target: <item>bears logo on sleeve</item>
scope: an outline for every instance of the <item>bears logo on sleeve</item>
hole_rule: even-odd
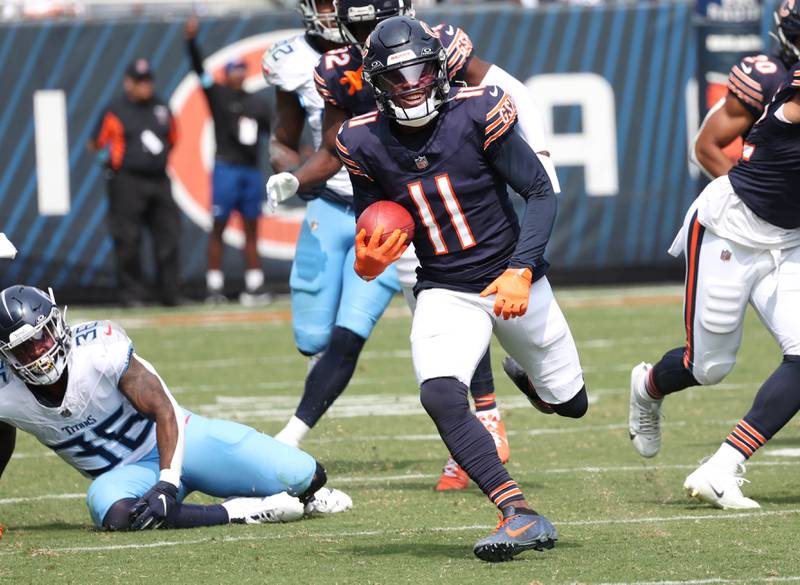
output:
[[[496,141],[506,135],[512,130],[517,120],[517,110],[510,96],[502,91],[496,86],[491,86],[487,92],[490,97],[497,97],[497,102],[486,115],[486,125],[484,135],[485,141],[483,147],[485,151]]]

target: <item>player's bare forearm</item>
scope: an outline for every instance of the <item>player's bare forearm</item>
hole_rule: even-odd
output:
[[[305,121],[306,113],[295,94],[277,89],[276,94],[276,112],[269,144],[270,162],[274,172],[286,172],[296,168],[300,165],[301,159],[299,151],[301,137]]]
[[[348,119],[348,112],[327,102],[323,114],[322,142],[319,149],[294,173],[300,183],[299,191],[307,190],[323,184],[340,170],[342,165],[336,150],[336,141],[339,130],[344,122]]]
[[[5,423],[0,423],[0,477],[1,477],[10,460],[15,448],[16,433],[16,429],[12,426]]]
[[[800,123],[800,92],[797,92],[792,99],[784,105],[784,114],[790,123]]]
[[[335,152],[332,152],[323,144],[306,162],[293,173],[299,181],[300,185],[297,191],[305,191],[323,184],[337,173],[341,167],[341,162]]]
[[[156,423],[156,435],[162,470],[167,468],[175,455],[179,438],[179,431],[177,421],[177,413],[158,376],[147,369],[136,357],[132,356],[127,371],[120,381],[119,389],[139,412]]]
[[[707,117],[695,141],[695,157],[705,172],[713,178],[726,175],[735,163],[724,150],[740,136],[746,134],[755,120],[753,115],[735,98],[729,95],[722,106]]]

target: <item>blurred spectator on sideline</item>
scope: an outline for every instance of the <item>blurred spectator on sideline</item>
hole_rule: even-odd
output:
[[[266,289],[264,276],[257,248],[258,239],[257,228],[264,196],[264,180],[258,166],[262,136],[269,131],[270,112],[266,101],[260,96],[248,92],[243,88],[246,77],[246,64],[241,61],[231,61],[225,65],[223,83],[218,83],[204,70],[201,52],[196,38],[199,27],[197,17],[187,20],[185,28],[187,47],[194,71],[199,77],[213,118],[216,143],[215,163],[212,184],[212,205],[213,225],[208,244],[208,267],[206,275],[207,303],[225,302],[225,277],[222,270],[223,234],[232,212],[236,209],[243,219],[245,236],[244,256],[246,265],[245,278],[245,291],[240,294],[240,303],[250,306],[266,304],[272,300]]]
[[[90,150],[99,151],[108,169],[109,228],[113,239],[116,258],[120,299],[125,306],[141,306],[150,297],[142,272],[140,253],[143,226],[151,232],[156,260],[158,297],[165,306],[178,305],[180,213],[172,196],[171,184],[166,172],[168,156],[176,141],[175,123],[167,104],[154,94],[153,73],[147,59],[139,58],[127,67],[124,80],[124,94],[109,103],[101,116],[89,145]]]

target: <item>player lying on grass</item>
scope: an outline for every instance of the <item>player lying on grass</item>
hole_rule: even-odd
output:
[[[17,429],[29,432],[82,474],[94,480],[88,490],[87,503],[94,525],[111,530],[200,527],[232,523],[254,523],[292,521],[309,514],[344,511],[352,506],[351,499],[342,492],[323,487],[326,482],[325,469],[309,455],[241,424],[204,418],[181,408],[151,365],[135,353],[132,342],[120,327],[109,321],[93,321],[69,327],[51,295],[32,287],[15,285],[0,293],[0,475],[12,457]],[[213,505],[192,505],[181,503],[193,490],[229,500]]]
[[[661,448],[661,410],[664,397],[693,386],[718,384],[733,368],[742,338],[746,306],[751,304],[780,347],[784,360],[758,391],[750,410],[729,434],[716,453],[685,479],[684,487],[688,494],[722,508],[757,508],[760,504],[742,494],[744,463],[800,411],[800,189],[800,66],[796,64],[748,135],[742,157],[729,173],[712,181],[689,208],[683,227],[669,251],[676,256],[683,252],[687,265],[684,316],[687,344],[669,351],[653,366],[641,362],[631,373],[629,429],[634,448],[644,457],[654,457]]]
[[[547,518],[535,512],[501,462],[489,431],[470,413],[467,395],[472,376],[494,332],[506,351],[526,370],[537,395],[563,416],[578,418],[586,413],[588,402],[578,355],[569,327],[555,300],[546,277],[548,265],[543,256],[556,215],[556,198],[547,174],[533,150],[516,130],[516,112],[512,99],[497,86],[451,88],[446,68],[447,54],[436,34],[426,24],[403,15],[381,22],[370,35],[364,51],[364,78],[373,90],[379,110],[349,119],[340,129],[337,145],[340,158],[350,173],[357,216],[376,201],[387,200],[402,205],[415,220],[415,250],[420,262],[415,290],[417,304],[411,332],[412,356],[423,404],[455,460],[501,511],[503,519],[493,534],[474,545],[476,556],[490,562],[507,560],[525,550],[551,548],[558,536]],[[368,280],[374,279],[403,254],[406,234],[398,229],[380,246],[381,226],[377,226],[367,245],[363,229],[356,237],[356,273]],[[521,228],[507,193],[508,185],[527,200]]]

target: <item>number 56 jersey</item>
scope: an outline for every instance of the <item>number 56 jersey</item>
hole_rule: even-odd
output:
[[[38,440],[87,477],[95,477],[120,465],[136,462],[156,447],[155,424],[140,414],[118,389],[119,381],[126,371],[133,352],[133,344],[121,327],[109,321],[94,321],[80,324],[72,328],[72,350],[67,365],[68,383],[65,397],[61,405],[52,407],[41,404],[23,382],[17,378],[7,366],[0,362],[0,420],[35,436]]]
[[[421,265],[417,272],[417,291],[428,288],[442,288],[464,292],[480,292],[506,269],[517,244],[520,225],[508,196],[506,181],[493,166],[493,158],[497,148],[515,131],[516,112],[512,99],[496,86],[452,88],[447,103],[440,108],[438,116],[420,132],[408,133],[384,115],[374,112],[350,119],[341,127],[337,144],[340,157],[351,176],[357,216],[372,202],[383,199],[395,202],[405,207],[415,221],[414,245]],[[544,264],[534,276],[540,278],[546,268]]]

